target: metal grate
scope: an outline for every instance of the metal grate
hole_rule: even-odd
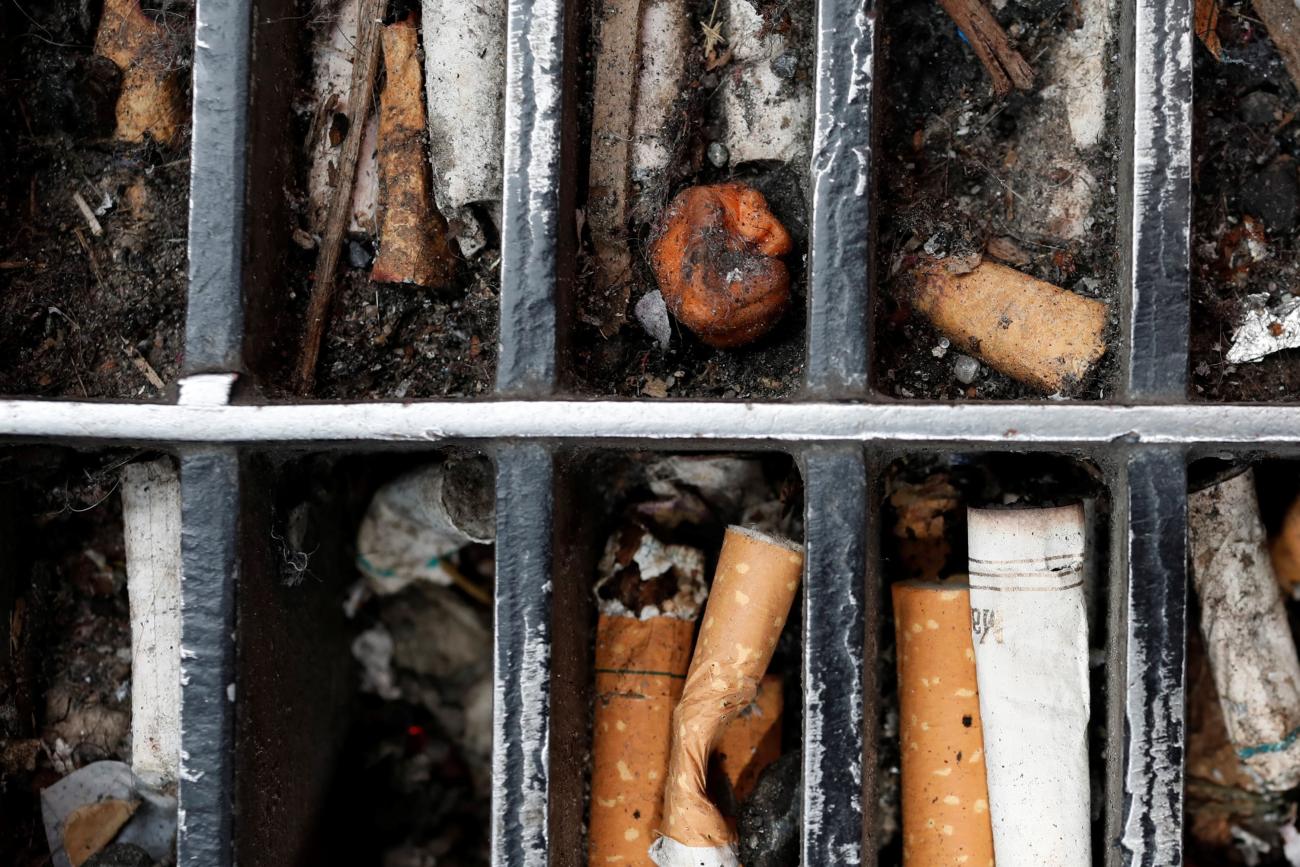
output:
[[[492,863],[520,867],[581,864],[581,774],[558,759],[568,749],[553,611],[564,602],[555,521],[563,519],[557,456],[568,448],[780,449],[800,460],[806,488],[807,569],[804,602],[802,863],[810,866],[875,863],[870,816],[874,785],[879,609],[884,578],[877,569],[879,481],[889,456],[911,450],[1055,450],[1093,459],[1106,473],[1112,499],[1105,839],[1105,865],[1182,864],[1186,463],[1200,452],[1295,453],[1300,406],[1186,406],[1192,57],[1191,0],[1125,0],[1121,243],[1124,268],[1120,393],[1107,404],[905,404],[871,392],[868,382],[873,251],[873,90],[877,77],[878,0],[819,0],[805,390],[791,400],[768,404],[677,402],[593,401],[561,399],[567,304],[576,244],[573,225],[577,53],[575,0],[510,0],[500,345],[496,397],[486,401],[251,406],[230,402],[231,384],[253,350],[243,339],[260,328],[250,285],[268,279],[252,253],[262,205],[257,190],[273,134],[258,128],[266,111],[287,101],[272,40],[293,4],[268,0],[199,0],[197,13],[186,376],[177,405],[0,401],[0,431],[13,440],[156,444],[181,455],[185,583],[181,865],[232,866],[241,815],[236,802],[236,615],[256,474],[249,464],[260,453],[286,448],[359,450],[472,442],[495,453],[498,513]]]

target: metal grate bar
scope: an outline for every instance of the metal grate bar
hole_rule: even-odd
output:
[[[188,239],[188,292],[185,373],[240,370],[243,326],[241,295],[243,269],[246,153],[248,134],[249,76],[251,9],[248,0],[198,0],[196,11],[196,34],[193,76],[193,108],[190,165],[191,176]]]
[[[804,452],[803,463],[806,502],[803,671],[803,747],[802,864],[856,866],[862,863],[863,824],[864,650],[867,614],[864,603],[866,578],[867,474],[862,450],[858,446],[815,447]]]
[[[1110,727],[1121,760],[1117,775],[1111,777],[1109,802],[1119,826],[1107,836],[1120,844],[1109,850],[1108,864],[1177,867],[1182,864],[1184,767],[1185,643],[1187,616],[1186,457],[1178,450],[1144,449],[1133,452],[1120,470],[1121,478],[1114,496],[1123,496],[1126,520],[1115,522],[1116,550],[1123,574],[1111,586],[1122,583],[1125,600],[1121,651],[1111,656],[1124,675],[1121,683],[1117,672],[1110,682],[1123,685],[1115,699],[1122,703],[1122,719]]]
[[[234,799],[235,653],[239,461],[233,449],[183,455],[181,462],[182,519],[182,736],[179,790],[180,817],[177,845],[178,864],[184,867],[226,867],[233,864]]]
[[[832,398],[859,396],[866,390],[869,352],[868,329],[869,289],[873,272],[873,117],[877,29],[875,0],[820,0],[817,5],[817,55],[815,109],[811,170],[812,210],[808,266],[807,387],[812,394]]]
[[[557,369],[558,288],[559,264],[557,238],[560,231],[560,185],[567,182],[561,171],[564,63],[565,49],[564,0],[510,0],[507,40],[505,141],[500,302],[500,339],[496,387],[504,394],[548,393],[555,384]]]
[[[551,454],[537,443],[505,446],[497,452],[497,509],[493,740],[492,864],[496,867],[546,867],[549,855],[550,742],[551,612],[552,581],[553,467]]]
[[[1126,65],[1128,80],[1126,90],[1132,101],[1124,186],[1132,195],[1123,202],[1126,263],[1125,348],[1123,389],[1128,399],[1146,401],[1183,401],[1186,397],[1188,370],[1191,188],[1192,13],[1190,0],[1135,0],[1135,22],[1132,29],[1132,62]]]

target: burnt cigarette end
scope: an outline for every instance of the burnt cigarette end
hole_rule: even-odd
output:
[[[968,263],[942,259],[926,259],[913,270],[915,281],[911,304],[956,345],[1006,375],[1048,393],[1069,393],[1076,390],[1108,348],[1103,337],[1107,316],[1106,304],[1098,300],[1086,298],[1002,265],[984,261],[971,268]]]
[[[651,248],[651,263],[662,294],[671,313],[705,343],[716,348],[730,348],[752,342],[772,329],[787,309],[790,298],[790,279],[786,265],[778,258],[793,251],[790,235],[769,209],[763,194],[741,183],[726,183],[686,188],[675,197],[663,214]]]

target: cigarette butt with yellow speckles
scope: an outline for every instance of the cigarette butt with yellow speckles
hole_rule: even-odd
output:
[[[781,726],[784,707],[782,687],[784,682],[779,675],[768,674],[763,677],[754,700],[734,717],[721,733],[715,749],[718,763],[731,791],[731,800],[736,806],[748,798],[762,772],[781,756]]]
[[[903,857],[904,867],[939,867],[943,865],[986,867],[995,863],[973,645],[970,633],[971,610],[966,582],[901,581],[892,585],[896,632],[900,727]]]
[[[735,834],[707,794],[705,788],[709,756],[727,723],[753,701],[788,616],[802,573],[802,546],[740,527],[730,527],[727,531],[683,692],[672,717],[672,743],[664,798],[662,836],[651,846],[650,857],[660,867],[737,867]]]
[[[649,867],[648,847],[661,823],[662,798],[668,763],[672,712],[685,682],[696,620],[671,616],[637,617],[600,614],[597,627],[594,722],[588,864],[624,867]]]

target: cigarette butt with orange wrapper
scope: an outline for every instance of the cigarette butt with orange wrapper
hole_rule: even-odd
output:
[[[672,718],[672,742],[664,797],[662,834],[650,848],[650,858],[660,867],[733,867],[737,864],[735,831],[708,797],[705,787],[709,757],[726,725],[753,701],[783,629],[800,582],[803,562],[802,546],[748,529],[735,526],[728,528],[683,691]]]
[[[994,857],[974,650],[970,634],[971,612],[967,582],[903,581],[892,585],[896,632],[900,728],[903,858],[904,867],[926,867],[945,864],[991,865]]]

